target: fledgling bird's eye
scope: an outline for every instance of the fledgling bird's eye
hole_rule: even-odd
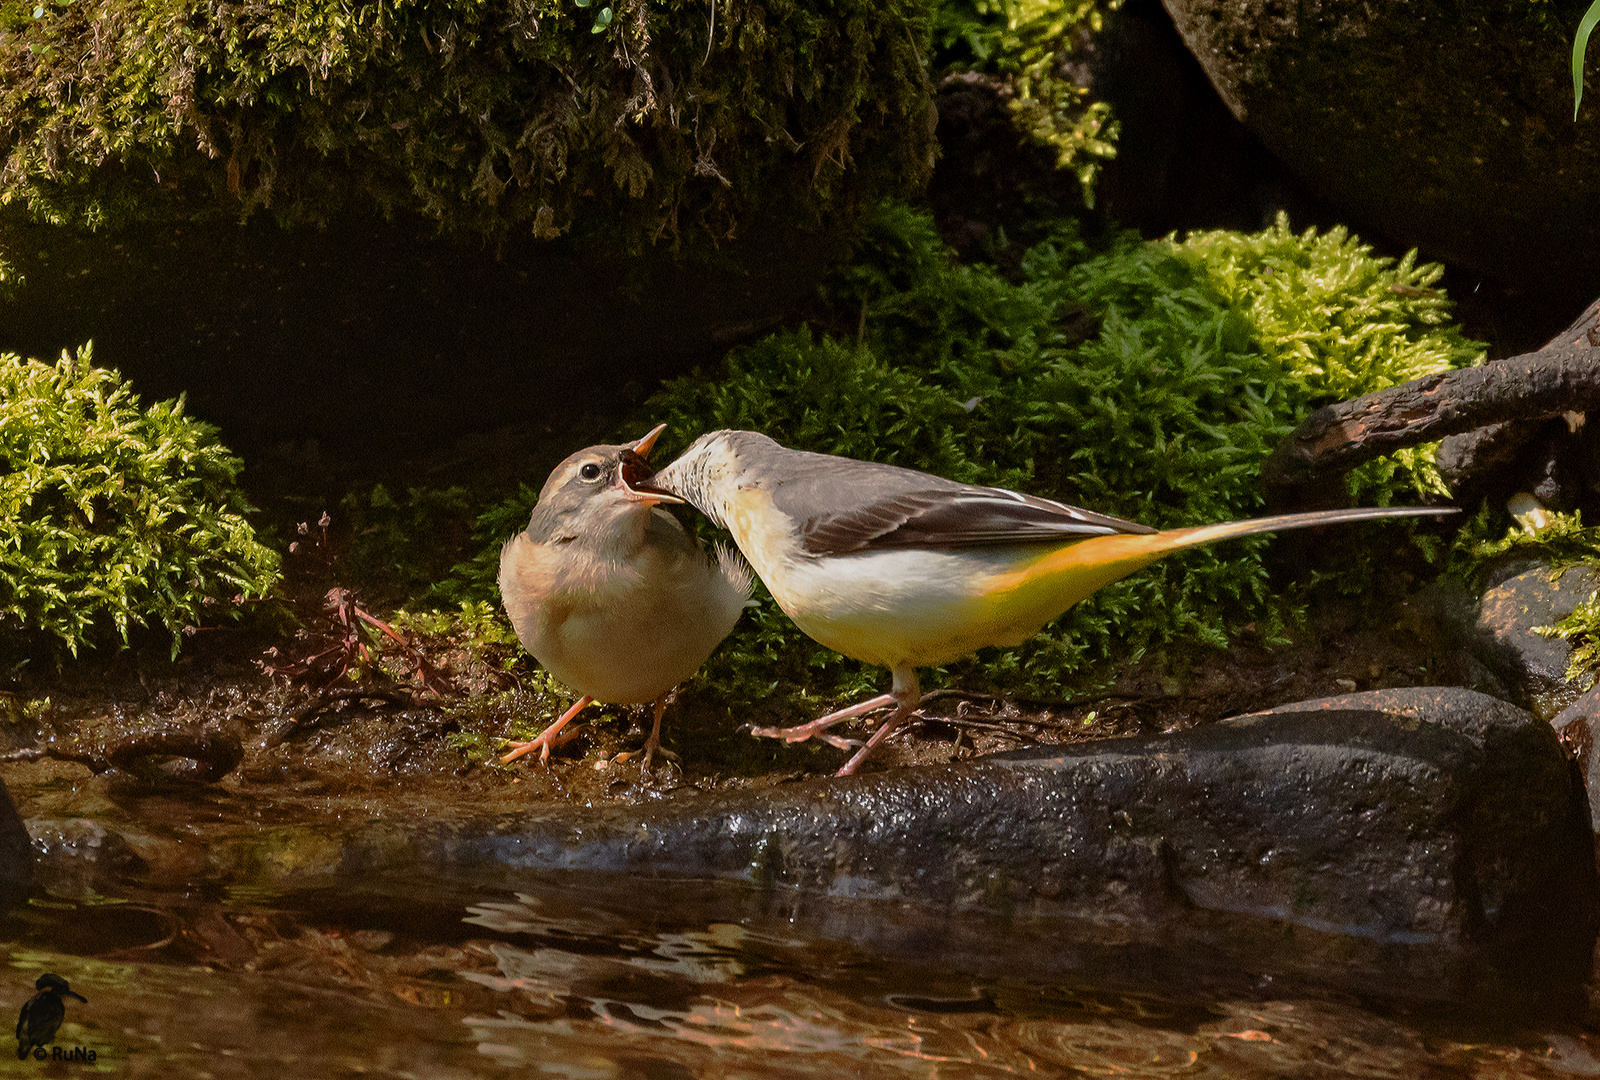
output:
[[[601,467],[595,463],[591,462],[583,465],[580,469],[578,473],[579,478],[585,481],[594,481],[600,478],[602,471]]]

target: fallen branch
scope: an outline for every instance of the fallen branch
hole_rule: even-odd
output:
[[[1294,503],[1290,494],[1301,488],[1396,450],[1498,424],[1551,418],[1570,411],[1586,411],[1600,406],[1600,304],[1598,300],[1572,325],[1539,350],[1474,367],[1437,374],[1320,409],[1307,418],[1263,463],[1262,480],[1270,504]]]

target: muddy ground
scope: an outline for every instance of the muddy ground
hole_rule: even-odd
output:
[[[324,615],[309,644],[245,629],[218,629],[171,661],[161,642],[52,666],[28,665],[0,695],[7,712],[0,775],[15,789],[74,788],[86,781],[112,798],[207,784],[197,759],[224,773],[211,786],[255,799],[294,801],[349,797],[516,807],[534,799],[596,804],[637,802],[687,792],[766,786],[833,771],[848,755],[833,747],[752,739],[743,726],[805,720],[764,710],[736,716],[691,682],[666,713],[662,742],[678,761],[658,760],[648,776],[633,761],[649,727],[646,709],[591,708],[573,738],[546,762],[497,760],[506,738],[538,731],[572,700],[552,691],[532,660],[501,646],[479,647],[455,637],[419,639],[413,652],[393,647],[357,681],[346,677],[324,685],[267,672],[294,651],[326,646],[334,620]],[[1071,699],[1012,698],[929,684],[919,716],[869,758],[868,770],[937,762],[1028,746],[1176,730],[1291,701],[1382,687],[1471,684],[1478,672],[1438,611],[1437,593],[1423,593],[1380,610],[1349,605],[1315,610],[1287,648],[1245,641],[1188,672],[1179,686],[1157,661],[1129,666],[1114,687]],[[846,724],[846,734],[864,739],[875,723],[871,717]],[[427,687],[415,672],[419,655],[428,665]]]

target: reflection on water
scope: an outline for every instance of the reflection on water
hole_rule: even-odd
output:
[[[579,1079],[705,1077],[983,1077],[1013,1074],[1127,1077],[1533,1077],[1600,1074],[1600,1041],[1580,1030],[1486,1030],[1436,1018],[1391,1015],[1328,1000],[1169,1000],[972,977],[940,968],[936,955],[885,960],[836,943],[803,940],[782,920],[709,921],[686,903],[675,918],[644,898],[562,884],[536,894],[448,897],[435,891],[278,897],[270,903],[225,894],[148,897],[26,907],[3,923],[8,971],[0,981],[0,1007],[17,1009],[42,971],[58,972],[89,1000],[71,1005],[56,1044],[96,1049],[96,1062],[54,1066],[0,1055],[0,1077],[105,1073],[121,1076],[407,1076],[452,1078],[507,1073]]]

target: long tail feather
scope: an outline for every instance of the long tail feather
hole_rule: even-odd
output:
[[[1151,564],[1173,552],[1231,538],[1339,523],[1390,518],[1443,516],[1460,512],[1453,508],[1354,508],[1293,514],[1169,530],[1151,534],[1125,534],[1091,538],[1062,546],[1008,576],[1014,579],[999,585],[998,589],[1018,598],[1028,596],[1041,606],[1040,623],[1054,617],[1101,588]]]
[[[1298,513],[1165,531],[1156,535],[1173,540],[1167,550],[1178,550],[1226,539],[1270,532],[1285,531],[1338,523],[1404,517],[1439,517],[1458,513],[1457,508],[1398,508],[1366,507]]]

